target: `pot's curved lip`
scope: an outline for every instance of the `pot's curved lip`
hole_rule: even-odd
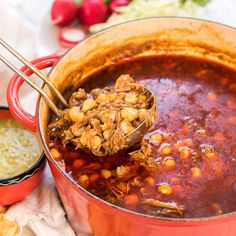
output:
[[[205,222],[210,221],[236,216],[236,211],[224,214],[217,216],[204,217],[198,218],[172,218],[148,215],[126,209],[110,203],[94,195],[85,189],[83,188],[78,184],[68,175],[64,172],[53,158],[50,153],[48,147],[44,141],[38,115],[39,114],[41,97],[38,99],[37,106],[37,119],[39,130],[40,137],[47,154],[50,158],[53,163],[65,178],[66,178],[77,188],[92,198],[104,204],[128,214],[136,215],[138,217],[143,217],[147,219],[157,220],[176,222],[187,222],[191,223],[198,222]],[[220,23],[208,20],[188,17],[183,17],[167,16],[165,17],[150,17],[139,19],[129,21],[117,24],[101,30],[92,35],[91,35],[87,37],[78,44],[80,44],[87,40],[89,38],[96,37],[96,35],[104,32],[111,28],[121,25],[123,25],[138,21],[144,21],[152,19],[178,19],[189,20],[199,22],[211,23],[212,24],[223,26],[230,29],[236,30],[236,28]],[[60,62],[63,57],[75,47],[79,45],[77,44],[76,44],[65,53],[55,64],[51,69],[48,74],[48,76],[49,76],[56,65]]]
[[[22,173],[18,175],[11,177],[3,179],[0,179],[0,187],[3,186],[8,186],[10,185],[19,183],[27,179],[32,176],[40,169],[42,165],[46,160],[45,154],[42,151],[42,153],[37,161],[28,169]],[[5,106],[0,106],[0,113],[2,109],[3,110],[9,111],[9,108]]]

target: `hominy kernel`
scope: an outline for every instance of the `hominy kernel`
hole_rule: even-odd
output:
[[[192,169],[191,167],[192,175],[194,178],[197,178],[201,176],[201,170],[199,168],[195,167],[193,167]]]
[[[115,101],[113,102],[117,103],[124,102],[125,96],[125,94],[123,93],[118,93]]]
[[[141,187],[139,191],[140,191],[141,194],[145,194],[146,192],[145,188],[143,187]]]
[[[88,141],[88,137],[87,137],[86,133],[82,133],[82,134],[79,140],[80,140],[80,141],[83,146],[87,146]]]
[[[108,100],[108,95],[103,93],[101,94],[99,94],[96,100],[97,100],[98,103],[106,103],[110,100]]]
[[[126,107],[122,109],[121,112],[121,117],[124,119],[126,119],[131,122],[132,121],[133,121],[138,118],[139,113],[137,109],[129,107]]]
[[[144,180],[148,185],[153,186],[155,185],[155,180],[151,177],[149,176],[144,179]]]
[[[97,106],[96,100],[95,102],[93,99],[86,99],[83,104],[82,107],[82,111],[85,113],[90,110]]]
[[[124,204],[128,206],[134,206],[138,204],[139,200],[138,196],[135,194],[129,194],[131,195],[126,195],[124,199]]]
[[[212,153],[207,153],[205,156],[207,159],[212,160],[216,158],[217,157],[215,152],[210,152]]]
[[[164,184],[160,185],[157,187],[158,191],[159,192],[164,195],[167,195],[168,196],[172,194],[173,193],[173,189],[167,184]]]
[[[221,207],[218,203],[214,203],[213,202],[212,207],[216,215],[219,215],[223,214],[223,211]]]
[[[79,107],[72,107],[72,108],[68,110],[69,116],[71,120],[72,121],[77,123],[81,123],[84,117],[84,113],[82,111],[81,112]]]
[[[184,159],[189,158],[191,154],[191,150],[187,147],[184,147],[180,148],[180,157]]]
[[[109,126],[108,123],[103,123],[105,124],[101,125],[102,131],[104,131],[108,130],[112,128],[109,122]]]
[[[50,152],[54,159],[57,160],[61,158],[61,154],[56,148],[52,148],[51,150],[50,148]]]
[[[154,134],[150,136],[150,140],[153,145],[155,146],[159,146],[161,143],[163,139],[162,135],[161,134],[157,132],[158,133],[154,133]]]
[[[141,122],[145,120],[147,115],[147,110],[145,109],[140,109],[139,112],[139,121]]]
[[[108,111],[104,110],[106,111],[101,111],[99,115],[100,115],[102,122],[105,123],[109,120],[111,121],[115,121],[116,119],[116,115],[117,115],[116,111],[111,110],[109,111]]]
[[[176,163],[174,159],[171,157],[167,157],[166,159],[165,157],[164,164],[165,168],[168,169],[173,169],[174,168]]]
[[[170,155],[172,153],[172,149],[169,143],[165,143],[161,144],[161,145],[159,149],[159,153],[162,155]]]
[[[215,150],[214,146],[209,145],[205,144],[201,144],[200,146],[201,150],[201,152],[204,158],[206,158],[210,160],[215,159],[217,156],[216,150]]]
[[[101,172],[101,176],[105,179],[109,179],[112,175],[111,171],[106,169],[102,169]]]
[[[127,134],[133,131],[134,129],[134,128],[131,123],[127,120],[122,120],[120,123],[120,127],[123,133],[126,134]]]
[[[87,188],[89,184],[89,179],[88,175],[81,175],[78,180],[79,183],[82,187]]]
[[[109,102],[113,102],[116,98],[116,94],[112,93],[110,93],[109,95],[108,93],[108,98]]]
[[[138,98],[136,94],[126,94],[125,99],[125,101],[129,103],[135,105],[133,104],[137,104],[138,100]]]
[[[103,136],[107,141],[109,139],[111,134],[111,130],[106,130],[103,132]]]
[[[142,103],[146,101],[147,99],[147,97],[145,95],[141,94],[138,96],[138,103]]]
[[[94,135],[96,136],[91,137],[91,144],[94,150],[95,149],[99,149],[102,143],[102,139],[97,135]]]
[[[207,131],[204,129],[198,129],[196,132],[197,135],[202,136],[206,136],[207,135]]]

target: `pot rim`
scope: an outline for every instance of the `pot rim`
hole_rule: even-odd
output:
[[[231,212],[216,216],[203,217],[197,218],[173,218],[158,216],[153,216],[133,211],[110,203],[102,199],[91,193],[76,183],[74,179],[73,179],[62,170],[58,164],[51,155],[48,147],[46,143],[43,138],[42,131],[40,124],[40,120],[39,116],[41,96],[37,102],[37,123],[41,140],[46,151],[46,156],[51,158],[50,159],[63,176],[67,179],[78,189],[93,199],[119,211],[122,213],[127,213],[138,217],[142,217],[146,219],[159,220],[167,222],[177,222],[182,223],[186,222],[190,223],[199,222],[207,222],[236,216],[236,211]],[[212,21],[212,20],[199,19],[191,17],[187,17],[165,16],[160,17],[147,17],[145,18],[132,20],[117,24],[101,30],[94,34],[90,35],[64,53],[61,57],[53,66],[48,73],[48,77],[60,61],[64,58],[66,54],[72,50],[77,46],[83,42],[95,36],[95,37],[99,34],[110,29],[121,25],[125,25],[133,22],[150,20],[153,19],[178,19],[209,23],[215,25],[219,25],[236,31],[236,27],[234,27],[221,23]],[[41,87],[44,88],[45,84]]]
[[[0,187],[3,186],[8,186],[10,185],[19,183],[29,178],[35,174],[41,167],[42,166],[46,159],[44,152],[42,152],[42,153],[37,161],[28,169],[22,173],[12,177],[1,179],[0,180]],[[6,106],[0,106],[0,112],[3,110],[9,111],[9,114],[11,114],[8,107]],[[13,116],[12,119],[14,119]]]

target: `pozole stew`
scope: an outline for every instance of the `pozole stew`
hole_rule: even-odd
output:
[[[62,145],[62,141],[51,138],[49,145],[52,155],[61,167],[79,184],[93,194],[111,203],[135,211],[154,216],[160,216],[190,218],[213,216],[236,211],[236,96],[236,72],[215,63],[189,57],[179,57],[163,56],[154,58],[141,59],[110,67],[94,75],[84,86],[85,91],[89,92],[93,89],[113,86],[115,81],[120,75],[129,74],[138,83],[142,84],[152,91],[158,100],[157,111],[158,117],[156,122],[145,136],[141,143],[124,152],[108,156],[98,157],[76,149],[72,143]],[[71,90],[70,95],[75,91]]]

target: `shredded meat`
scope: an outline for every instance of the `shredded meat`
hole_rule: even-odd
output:
[[[140,164],[142,166],[150,172],[158,172],[160,169],[160,165],[156,160],[152,158],[151,153],[152,155],[152,149],[146,140],[144,138],[141,143],[141,148],[138,150],[130,153],[131,160],[136,161],[138,161]]]
[[[87,98],[87,95],[84,89],[79,88],[78,91],[73,93],[69,100],[69,106],[71,107],[81,105],[83,101]]]
[[[131,170],[129,166],[120,165],[122,166],[118,166],[116,169],[116,174],[118,178],[123,178],[128,174],[132,171]]]
[[[182,216],[185,210],[183,206],[181,206],[174,202],[165,202],[153,199],[146,199],[142,201],[141,204],[145,204],[150,205],[156,207],[165,208],[163,209],[168,210],[177,211],[175,212]]]
[[[90,94],[87,94],[84,89],[80,89],[72,94],[69,100],[70,108],[64,110],[62,118],[49,124],[49,130],[50,142],[55,142],[59,139],[65,145],[70,143],[74,145],[76,149],[79,148],[92,153],[97,156],[102,156],[111,155],[127,147],[126,139],[126,135],[133,131],[133,130],[145,120],[147,127],[151,127],[154,123],[156,118],[155,99],[154,97],[143,85],[135,83],[133,79],[128,75],[121,75],[117,80],[113,88],[93,89]]]

